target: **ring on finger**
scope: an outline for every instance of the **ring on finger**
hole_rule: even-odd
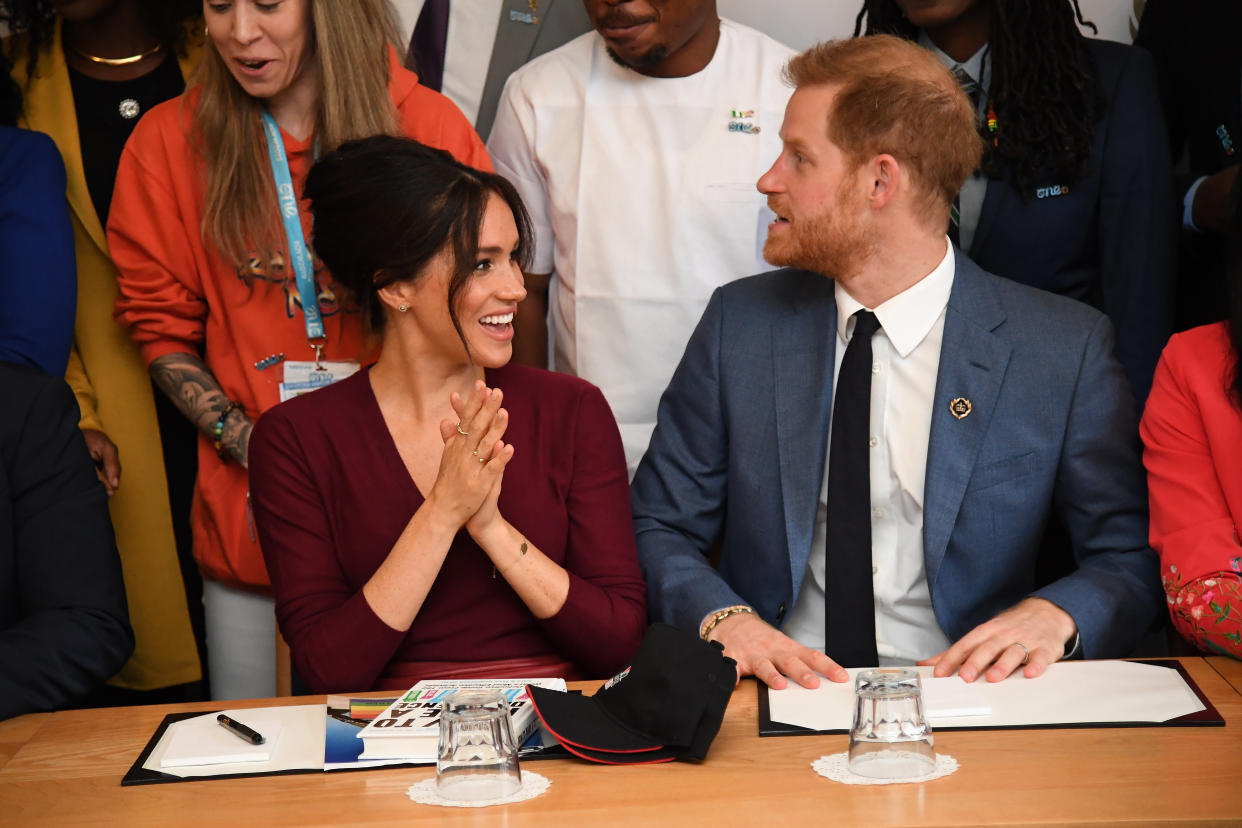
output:
[[[1028,648],[1023,644],[1019,642],[1014,642],[1013,646],[1017,646],[1022,649],[1024,654],[1019,666],[1028,664],[1030,652]]]
[[[469,436],[469,432],[462,428],[462,423],[459,421],[456,425],[456,430],[459,435],[464,436]]]

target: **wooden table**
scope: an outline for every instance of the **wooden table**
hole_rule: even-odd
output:
[[[611,768],[568,759],[527,763],[553,783],[541,798],[501,808],[459,809],[417,806],[404,796],[409,784],[432,775],[432,769],[397,769],[162,784],[122,788],[119,781],[165,714],[177,710],[213,710],[221,705],[203,704],[71,711],[22,717],[0,725],[0,795],[0,825],[224,825],[233,828],[255,825],[433,824],[440,825],[700,825],[955,825],[1128,823],[1242,825],[1242,697],[1221,673],[1242,683],[1242,671],[1225,659],[1184,658],[1182,663],[1227,721],[1227,726],[955,732],[937,733],[937,749],[958,759],[962,767],[954,775],[927,783],[886,786],[846,786],[818,777],[809,766],[812,759],[847,748],[846,736],[758,738],[756,685],[748,680],[734,693],[724,725],[705,762]],[[320,697],[228,703],[236,707],[322,702]]]
[[[1238,693],[1242,695],[1242,661],[1225,657],[1213,657],[1206,659],[1213,667]]]

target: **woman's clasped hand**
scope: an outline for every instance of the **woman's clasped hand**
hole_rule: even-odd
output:
[[[508,412],[502,407],[503,393],[499,388],[489,388],[479,379],[465,400],[455,391],[449,397],[459,420],[443,419],[439,425],[444,447],[435,483],[427,498],[427,504],[433,512],[457,527],[464,526],[477,541],[500,515],[497,504],[505,468],[514,455],[514,447],[502,441],[508,422]]]

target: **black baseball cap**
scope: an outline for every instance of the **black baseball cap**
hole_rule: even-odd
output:
[[[666,762],[676,759],[703,759],[719,729],[737,679],[736,662],[724,655],[721,644],[704,642],[694,635],[663,623],[650,626],[631,664],[607,682],[591,697],[527,686],[536,711],[547,730],[570,752],[595,762],[621,764]]]

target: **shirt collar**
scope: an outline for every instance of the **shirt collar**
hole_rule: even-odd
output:
[[[955,257],[953,247],[946,239],[946,253],[937,266],[917,283],[872,309],[896,352],[904,359],[924,340],[947,306],[953,283],[955,270]],[[853,313],[866,308],[849,294],[837,283],[834,288],[838,319],[837,331],[842,344],[847,344],[853,332]]]
[[[978,83],[986,96],[990,88],[991,72],[991,60],[985,65],[983,59],[984,53],[987,49],[986,43],[968,59],[963,62],[958,62],[934,44],[925,31],[920,30],[918,36],[918,43],[932,52],[945,66],[951,70],[955,67],[959,67]]]

